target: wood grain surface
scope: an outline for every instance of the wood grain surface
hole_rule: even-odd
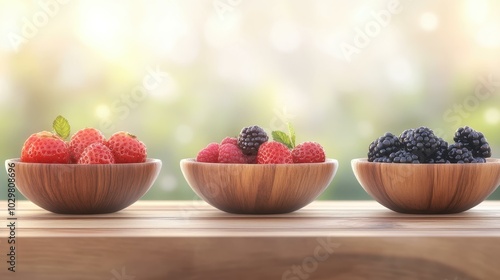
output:
[[[16,159],[6,161],[10,163],[15,163],[16,185],[19,191],[28,199],[41,207],[54,213],[69,214],[98,214],[115,212],[125,208],[140,199],[152,186],[160,171],[163,162],[157,159],[148,159],[143,163],[117,164],[94,164],[90,165],[72,164],[52,164],[24,163]]]
[[[282,164],[225,164],[203,163],[198,162],[194,159],[183,159],[180,163],[181,170],[186,180],[196,194],[215,207],[228,213],[243,214],[277,214],[288,213],[298,210],[316,199],[328,186],[332,180],[338,168],[338,161],[334,159],[328,159],[322,163]]]
[[[500,160],[489,158],[486,163],[474,164],[402,164],[369,162],[365,159],[352,159],[352,166],[354,174],[367,193],[383,205],[393,210],[401,213],[422,214],[446,214],[463,212],[477,205],[487,198],[500,184]]]
[[[103,279],[107,280],[178,279],[286,279],[294,280],[313,279],[426,279],[456,280],[473,279],[500,279],[500,201],[487,201],[466,212],[449,215],[411,215],[395,213],[372,201],[342,202],[315,202],[291,214],[259,216],[227,214],[199,201],[172,202],[162,201],[140,201],[121,212],[99,215],[62,215],[50,213],[26,201],[18,202],[16,213],[16,239],[17,273],[7,271],[6,255],[8,251],[7,211],[0,211],[0,218],[3,224],[0,228],[0,279]],[[0,209],[7,209],[6,202],[1,200]]]

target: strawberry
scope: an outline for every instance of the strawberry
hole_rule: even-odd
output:
[[[292,157],[294,163],[310,163],[325,162],[325,153],[323,147],[319,143],[313,142],[305,142],[298,145],[292,150]]]
[[[219,144],[217,143],[211,143],[208,145],[198,153],[196,160],[198,162],[218,163],[219,151]]]
[[[51,132],[45,131],[42,132],[31,134],[25,142],[22,148],[21,155],[21,159],[20,157],[21,162],[34,162],[34,161],[30,156],[28,152],[31,145],[31,144],[39,138],[39,133],[48,134]]]
[[[112,152],[107,146],[102,143],[97,142],[89,145],[81,154],[77,163],[80,164],[114,164],[115,160]]]
[[[228,137],[224,138],[221,142],[220,145],[229,144],[237,145],[237,138],[233,137]]]
[[[292,156],[290,151],[283,143],[273,141],[263,142],[259,148],[257,156],[257,164],[284,164],[293,163]]]
[[[229,143],[227,144],[220,145],[219,150],[218,162],[221,163],[247,163],[247,159],[240,148],[236,145]]]
[[[71,155],[71,162],[76,163],[79,161],[80,157],[85,149],[90,145],[94,143],[98,143],[105,144],[106,140],[103,134],[98,130],[94,128],[86,128],[80,130],[73,135],[70,140],[69,144]]]
[[[107,142],[107,145],[112,152],[116,163],[138,163],[146,161],[147,155],[146,147],[143,142],[139,141],[136,136],[129,133],[121,131],[116,133],[111,136]]]
[[[26,141],[22,149],[21,156],[21,162],[42,163],[63,163],[65,164],[70,162],[70,154],[68,144],[63,140],[59,137],[50,132],[44,131],[31,135]]]

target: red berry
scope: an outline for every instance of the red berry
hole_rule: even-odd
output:
[[[266,142],[260,145],[257,156],[257,164],[288,164],[293,163],[292,156],[290,151],[284,144],[273,141],[269,141],[271,142]]]
[[[44,163],[61,163],[66,164],[70,162],[70,153],[68,144],[63,140],[59,137],[47,131],[43,131],[32,135],[27,139],[22,149],[21,156],[21,162]]]
[[[31,145],[34,141],[38,139],[39,132],[34,134],[30,135],[23,145],[21,153],[21,159],[20,157],[21,162],[34,162],[34,161],[30,156],[28,152]],[[46,133],[50,134],[50,132],[44,131],[40,133]]]
[[[108,147],[101,143],[94,143],[85,148],[78,161],[78,164],[114,164],[115,160],[112,152]]]
[[[224,138],[221,142],[220,145],[229,144],[237,145],[237,138],[233,137],[228,137]]]
[[[325,153],[323,147],[319,143],[313,142],[304,142],[304,143],[297,145],[292,151],[293,163],[310,163],[325,162]]]
[[[70,140],[69,144],[71,155],[71,160],[74,164],[78,162],[81,155],[86,148],[90,145],[94,143],[98,143],[105,144],[106,140],[103,134],[98,130],[94,128],[86,128],[80,130],[73,135]]]
[[[211,143],[208,145],[198,153],[196,160],[198,162],[218,163],[219,151],[219,144],[217,143]]]
[[[147,151],[146,147],[144,143],[138,140],[136,136],[126,132],[118,132],[113,134],[107,142],[107,145],[112,152],[116,163],[138,163],[145,162],[147,157]]]
[[[247,159],[246,157],[238,146],[233,144],[224,144],[219,147],[219,153],[218,162],[221,163],[247,163]]]

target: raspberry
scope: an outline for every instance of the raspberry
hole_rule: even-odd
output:
[[[220,145],[229,144],[238,145],[237,142],[238,142],[237,138],[233,137],[228,137],[224,138],[221,142]]]
[[[238,145],[245,155],[257,155],[260,145],[268,141],[268,137],[266,133],[261,127],[257,126],[251,126],[243,128],[239,135],[238,140]]]
[[[115,160],[111,151],[108,147],[101,143],[93,143],[86,148],[82,153],[78,161],[78,164],[114,164]]]
[[[65,164],[70,163],[70,153],[69,148],[67,143],[59,137],[47,131],[44,131],[30,136],[26,141],[22,149],[21,156],[21,161],[25,162],[40,163],[60,163]]]
[[[392,153],[396,152],[402,148],[399,138],[391,133],[388,132],[382,136],[374,141],[369,145],[368,161],[373,162],[378,158],[383,158],[388,157]],[[380,160],[375,162],[381,162]]]
[[[467,126],[458,129],[455,134],[453,141],[461,143],[466,147],[473,153],[474,157],[479,157],[486,158],[491,157],[491,149],[486,139],[482,133],[475,130]]]
[[[313,142],[305,142],[298,145],[291,151],[294,164],[295,163],[310,163],[325,162],[325,153],[323,147],[319,143]]]
[[[217,143],[211,143],[208,145],[198,153],[196,160],[198,162],[218,163],[219,151],[219,144]]]
[[[70,150],[71,156],[71,160],[74,164],[78,162],[81,155],[86,148],[90,145],[94,143],[98,143],[105,144],[106,140],[103,134],[98,130],[94,128],[86,128],[80,130],[73,135],[69,143]]]
[[[247,158],[239,148],[239,147],[233,144],[224,144],[219,146],[219,153],[218,162],[221,163],[247,163]]]
[[[289,149],[283,144],[275,141],[267,142],[260,145],[257,156],[257,164],[289,164],[293,163],[292,155]]]
[[[111,136],[107,143],[107,147],[108,146],[112,152],[116,163],[138,163],[145,162],[147,157],[147,153],[146,146],[142,142],[138,140],[136,136],[126,132],[117,132]]]

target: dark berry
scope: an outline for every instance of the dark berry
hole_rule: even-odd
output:
[[[373,162],[384,163],[391,163],[391,161],[389,157],[385,156],[377,158],[376,157],[373,161]]]
[[[451,163],[469,163],[476,162],[474,157],[471,151],[463,144],[459,142],[449,146],[448,151],[448,158]]]
[[[486,163],[486,159],[481,157],[476,157],[472,163]]]
[[[450,163],[450,161],[448,159],[448,143],[445,141],[441,139],[441,145],[433,155],[428,158],[426,163]]]
[[[246,127],[242,129],[240,133],[238,139],[238,143],[237,141],[239,147],[245,155],[256,155],[261,144],[267,142],[269,138],[267,134],[261,127],[257,126],[249,126],[251,127]]]
[[[482,133],[475,130],[467,126],[463,127],[460,127],[456,132],[454,137],[454,141],[458,143],[462,143],[466,147],[473,153],[474,157],[479,157],[486,158],[491,157],[491,149],[486,139]]]
[[[444,140],[435,135],[432,130],[426,127],[418,127],[420,128],[407,130],[402,133],[400,137],[400,140],[406,150],[418,156],[420,162],[427,162],[438,150],[443,144]]]
[[[383,159],[388,158],[390,154],[396,152],[402,148],[399,138],[391,133],[387,132],[386,134],[372,142],[369,146],[368,161],[373,162],[386,162],[384,161],[376,161],[376,159]]]
[[[402,149],[394,153],[392,153],[389,157],[390,161],[393,163],[420,163],[418,156],[417,156],[414,154],[405,150],[406,149]]]

